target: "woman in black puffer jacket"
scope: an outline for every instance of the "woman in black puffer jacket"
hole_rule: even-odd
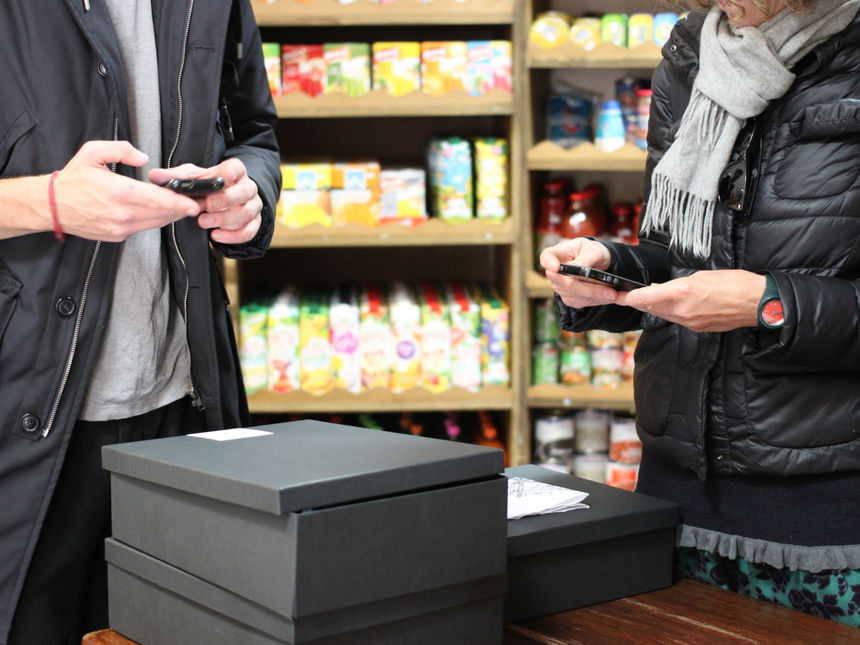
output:
[[[654,77],[640,245],[632,246],[578,238],[543,251],[541,261],[555,289],[565,329],[644,330],[636,350],[635,395],[638,429],[644,448],[637,491],[680,502],[683,518],[679,538],[681,573],[860,627],[860,609],[850,589],[860,582],[860,378],[860,0],[720,0],[706,13],[692,13],[675,27]],[[652,286],[624,293],[558,273],[561,261],[607,270]]]

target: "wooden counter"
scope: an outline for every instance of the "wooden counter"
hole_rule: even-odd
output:
[[[860,628],[852,627],[692,581],[684,580],[670,588],[505,626],[504,645],[724,645],[860,645]],[[82,645],[138,645],[108,629],[85,635]]]

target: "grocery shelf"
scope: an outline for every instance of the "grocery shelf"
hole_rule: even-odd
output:
[[[647,152],[632,144],[626,142],[623,147],[613,152],[602,152],[593,143],[586,141],[570,149],[565,149],[550,141],[542,141],[527,151],[527,166],[529,170],[556,170],[618,171],[639,172],[644,170],[647,157]]]
[[[551,298],[554,294],[550,281],[541,273],[533,270],[526,273],[526,293],[529,298]]]
[[[340,93],[330,93],[314,97],[298,92],[273,98],[279,118],[393,117],[511,115],[515,109],[511,92],[496,89],[482,95],[471,95],[464,91],[452,91],[440,96],[433,96],[419,90],[400,96],[395,96],[381,90],[374,90],[362,96],[350,97]]]
[[[463,2],[456,0],[433,0],[429,2],[421,2],[414,0],[393,0],[385,3],[368,0],[355,0],[349,3],[331,0],[254,0],[253,7],[257,23],[261,26],[350,26],[373,25],[440,25],[445,24],[474,25],[513,24],[514,6],[516,0],[470,0]]]
[[[618,387],[611,389],[595,388],[589,384],[567,385],[545,384],[533,385],[527,388],[526,399],[527,405],[531,408],[589,408],[624,411],[629,411],[634,408],[633,399],[634,394],[632,381],[623,381]]]
[[[328,413],[333,411],[351,413],[370,411],[375,412],[424,411],[437,412],[453,410],[510,410],[514,399],[512,389],[500,386],[487,386],[476,392],[471,392],[459,387],[453,387],[441,393],[434,393],[417,386],[400,394],[380,387],[357,394],[337,389],[318,395],[303,391],[280,393],[264,390],[259,391],[248,397],[251,413]]]
[[[527,49],[527,66],[531,68],[582,68],[605,69],[653,69],[661,62],[662,55],[660,46],[654,43],[646,43],[631,49],[617,46],[613,43],[603,43],[588,51],[581,47],[569,42],[550,49],[542,48],[530,42]]]

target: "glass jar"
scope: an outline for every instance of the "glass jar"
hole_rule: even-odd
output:
[[[599,214],[593,206],[588,201],[586,193],[582,192],[570,193],[569,199],[570,201],[567,216],[562,220],[561,233],[562,238],[569,239],[586,236],[598,237],[603,233],[603,229]]]
[[[542,270],[539,259],[542,250],[558,243],[562,240],[561,231],[562,222],[567,213],[568,202],[565,192],[567,182],[563,180],[551,180],[545,182],[539,202],[539,214],[535,234],[535,269]]]

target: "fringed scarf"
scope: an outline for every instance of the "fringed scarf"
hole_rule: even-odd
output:
[[[795,79],[790,69],[813,48],[843,30],[852,22],[860,7],[860,0],[820,0],[812,10],[796,12],[787,7],[758,27],[731,28],[723,11],[715,5],[706,17],[701,34],[700,69],[693,86],[690,101],[684,113],[675,140],[653,171],[650,195],[642,230],[669,229],[671,245],[704,258],[710,254],[713,215],[717,198],[719,176],[729,161],[737,137],[746,120],[763,112],[768,103],[783,96]]]

